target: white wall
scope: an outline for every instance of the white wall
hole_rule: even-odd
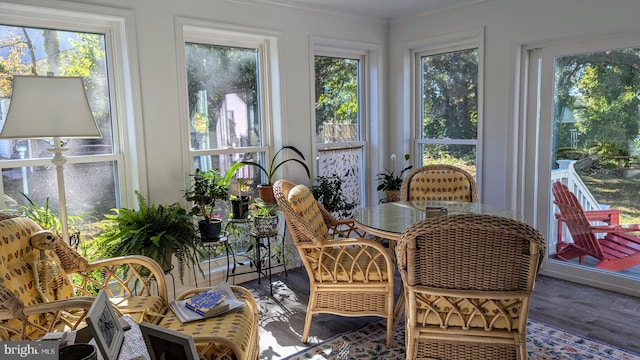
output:
[[[518,46],[550,41],[554,39],[591,35],[596,36],[622,32],[637,31],[640,37],[640,23],[637,18],[640,13],[640,0],[489,0],[482,3],[416,18],[406,18],[393,21],[390,27],[390,79],[389,118],[408,120],[408,109],[403,106],[404,98],[399,90],[404,86],[402,70],[403,52],[407,45],[422,39],[447,35],[481,28],[485,28],[484,79],[484,110],[483,167],[480,181],[482,200],[497,205],[511,207],[515,205],[515,177],[513,173],[523,166],[513,156],[514,127],[517,120],[514,114],[517,105],[514,67],[518,60]],[[389,131],[401,152],[403,135],[398,132],[403,127],[389,127]]]

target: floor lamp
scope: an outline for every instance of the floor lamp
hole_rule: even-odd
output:
[[[60,208],[60,218],[63,240],[68,243],[69,239],[63,167],[67,160],[63,153],[67,149],[61,147],[61,138],[102,138],[90,109],[81,77],[33,76],[14,75],[13,84],[13,91],[6,119],[0,135],[0,139],[53,139],[53,148],[48,149],[54,153],[52,163],[56,166],[58,191]]]

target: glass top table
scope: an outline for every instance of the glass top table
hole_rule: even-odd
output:
[[[481,203],[461,202],[431,201],[406,201],[404,202],[390,202],[377,204],[359,209],[354,212],[353,218],[358,225],[363,229],[373,235],[397,241],[403,231],[415,223],[426,218],[427,207],[432,208],[446,208],[449,215],[455,214],[470,213],[492,215],[504,217],[525,222],[524,216],[514,211],[507,209]]]

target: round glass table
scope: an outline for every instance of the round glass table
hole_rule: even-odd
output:
[[[449,214],[464,213],[471,213],[492,215],[504,217],[525,222],[524,216],[514,211],[482,203],[462,202],[432,201],[405,201],[403,202],[395,202],[381,203],[359,209],[354,212],[353,218],[359,227],[373,235],[395,241],[399,239],[401,233],[415,223],[425,219],[432,214],[440,215],[440,209]]]

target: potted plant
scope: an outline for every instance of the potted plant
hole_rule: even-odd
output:
[[[310,171],[306,163],[304,162],[305,158],[303,154],[295,146],[282,146],[274,155],[269,163],[266,167],[257,162],[251,161],[242,161],[234,165],[229,171],[234,170],[234,172],[238,168],[245,165],[251,165],[256,167],[262,171],[266,178],[266,183],[258,185],[259,193],[260,198],[267,204],[275,204],[276,202],[272,191],[273,179],[277,170],[286,163],[292,161],[301,165],[304,169],[308,177],[310,178]],[[278,161],[278,155],[285,150],[291,150],[302,159],[294,158],[289,158]],[[239,164],[240,166],[234,167]]]
[[[100,224],[106,230],[97,236],[91,243],[91,248],[98,258],[108,258],[136,254],[147,256],[158,262],[167,273],[172,270],[172,257],[174,253],[178,259],[179,279],[183,281],[185,267],[191,268],[196,265],[201,272],[198,257],[199,242],[197,238],[197,233],[193,223],[192,217],[181,204],[159,205],[147,202],[139,191],[135,191],[139,205],[138,210],[125,208],[113,209],[114,214],[106,214],[104,219]]]
[[[258,197],[249,205],[249,217],[253,222],[253,228],[252,233],[256,235],[267,236],[271,236],[277,234],[279,225],[278,206],[274,204],[268,204]]]
[[[230,182],[230,176],[221,177],[219,169],[211,169],[205,172],[197,169],[193,177],[193,182],[191,187],[184,193],[185,200],[195,203],[189,214],[193,216],[201,216],[202,218],[198,223],[201,236],[203,241],[215,241],[219,240],[220,236],[222,220],[215,217],[216,206],[216,202],[220,200],[226,201],[228,196],[228,189]]]
[[[395,174],[394,166],[396,158],[395,154],[391,154],[392,165],[391,170],[385,169],[386,170],[382,173],[377,174],[377,180],[380,182],[377,188],[378,191],[385,191],[387,201],[398,201],[398,193],[402,184],[403,180],[403,175],[408,171],[414,167],[408,164],[410,157],[409,153],[404,155],[404,167],[399,174]]]
[[[342,219],[351,217],[351,210],[355,208],[356,204],[355,202],[351,202],[344,194],[342,189],[343,179],[337,176],[337,173],[329,177],[325,176],[318,176],[316,179],[316,184],[309,189],[317,201],[321,203],[323,207],[337,218]]]
[[[252,179],[237,178],[238,186],[238,195],[230,194],[230,198],[232,207],[232,215],[233,219],[243,219],[247,216],[248,212],[249,200],[249,196],[243,195],[243,191],[247,190],[251,183]]]

